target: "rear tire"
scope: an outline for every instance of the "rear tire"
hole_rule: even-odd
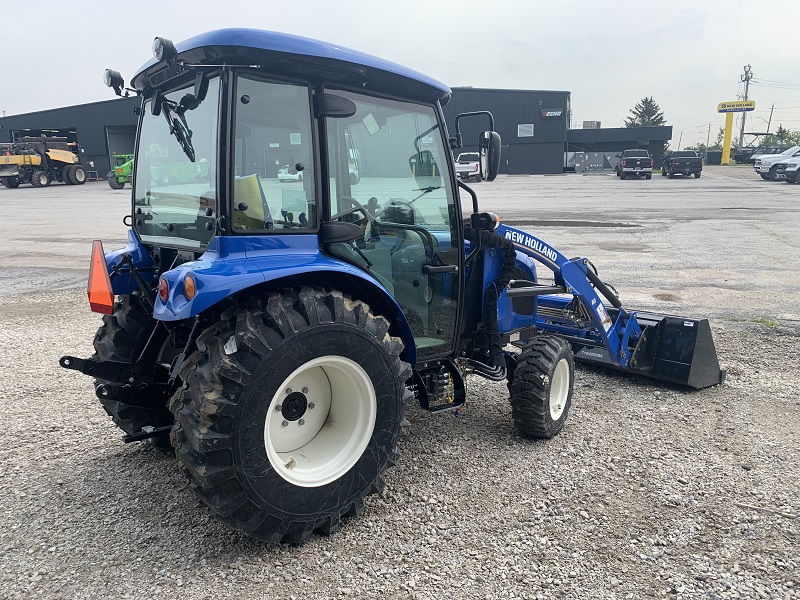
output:
[[[72,165],[68,167],[68,178],[71,184],[76,185],[81,185],[85,183],[86,179],[86,174],[84,170],[81,166],[77,165]]]
[[[674,179],[675,175],[672,171],[668,171],[668,178],[670,179]]]
[[[767,174],[759,173],[760,177],[765,180],[769,180],[769,176]]]
[[[365,495],[382,491],[384,470],[398,458],[397,442],[409,427],[403,413],[414,397],[404,385],[412,373],[409,365],[401,361],[402,341],[388,334],[389,324],[383,317],[374,315],[367,304],[349,299],[340,292],[303,287],[299,292],[287,291],[250,302],[202,333],[197,342],[198,349],[180,369],[186,385],[169,404],[177,422],[171,438],[190,488],[222,522],[254,538],[268,542],[304,543],[316,531],[327,535],[338,530],[342,518],[363,513]]]
[[[695,173],[694,176],[697,180],[698,179],[701,177],[701,173]]]
[[[72,185],[72,183],[69,178],[69,173],[70,165],[69,165],[62,167],[61,174],[61,181],[65,183],[65,184]]]
[[[625,180],[626,178],[626,174],[624,172],[620,172],[619,176],[621,180]]]
[[[46,171],[38,170],[32,173],[31,178],[31,185],[34,187],[44,187],[50,185],[50,176]]]
[[[650,180],[652,178],[652,174],[648,174],[644,177],[648,180]]]
[[[570,409],[574,380],[574,359],[571,345],[562,339],[551,335],[540,335],[533,338],[523,349],[517,360],[510,386],[511,395],[512,417],[517,431],[524,437],[549,439],[556,435],[563,427]]]
[[[104,315],[102,326],[98,329],[93,342],[96,358],[100,360],[109,360],[129,363],[140,356],[156,323],[142,303],[138,294],[122,296],[114,307],[113,315]],[[135,388],[132,394],[123,402],[114,397],[101,399],[100,403],[118,427],[128,434],[139,433],[144,426],[162,427],[173,424],[174,419],[167,405],[167,399],[145,387]],[[172,358],[164,355],[170,351],[166,329],[159,326],[156,330],[156,341],[149,352],[150,356],[144,356],[145,363],[155,368],[156,360]],[[169,447],[169,436],[165,434],[156,438],[150,438],[156,446]],[[96,379],[95,384],[106,383],[113,388],[121,385]]]
[[[107,175],[107,181],[110,187],[115,190],[123,189],[125,184],[119,182],[114,172],[115,171],[110,171]]]

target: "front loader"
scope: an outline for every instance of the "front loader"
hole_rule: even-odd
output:
[[[385,469],[398,460],[397,442],[409,427],[404,414],[413,402],[432,412],[456,412],[466,401],[465,373],[509,384],[513,421],[523,437],[553,438],[564,426],[572,400],[575,358],[603,361],[618,369],[697,387],[723,382],[706,322],[686,319],[680,329],[671,317],[627,311],[586,259],[567,259],[532,234],[503,225],[493,213],[480,211],[476,194],[456,178],[450,151],[462,145],[459,131],[449,138],[441,109],[450,97],[449,87],[407,68],[336,45],[267,31],[223,28],[175,45],[161,37],[154,41],[154,57],[133,77],[131,90],[142,97],[134,163],[127,247],[105,253],[99,240],[93,245],[88,292],[91,309],[104,315],[91,358],[62,357],[61,366],[95,377],[95,394],[129,442],[147,440],[173,448],[191,490],[222,521],[252,537],[272,542],[305,542],[314,532],[333,533],[345,517],[362,513],[365,496],[383,490]],[[500,139],[487,112],[459,116],[490,120],[479,140],[482,179],[494,181],[499,169]],[[266,166],[286,163],[303,177],[280,184]],[[120,95],[126,84],[118,72],[108,70],[105,81]],[[553,271],[553,285],[539,282],[536,265]],[[354,186],[350,168],[354,151],[359,158],[359,179]],[[460,190],[472,197],[472,207],[462,213]]]

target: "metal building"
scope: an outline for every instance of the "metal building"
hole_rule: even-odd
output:
[[[564,155],[569,126],[570,104],[570,91],[558,91],[492,89],[460,87],[452,89],[452,98],[443,108],[450,136],[455,133],[455,118],[458,113],[486,110],[494,114],[495,130],[500,134],[503,145],[500,172],[510,174],[536,174],[563,173]],[[465,151],[476,151],[479,133],[488,129],[488,120],[481,118],[461,119],[460,126]]]
[[[68,142],[77,142],[81,149],[81,162],[88,174],[95,173],[98,178],[104,179],[111,168],[113,154],[133,154],[137,119],[133,109],[141,105],[141,98],[129,97],[97,102],[5,117],[0,118],[0,142],[10,142],[18,138],[29,136],[66,137]]]

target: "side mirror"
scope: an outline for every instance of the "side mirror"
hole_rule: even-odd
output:
[[[501,139],[498,133],[491,131],[486,131],[481,134],[479,144],[481,177],[487,181],[493,181],[499,173],[499,169],[501,154]]]
[[[441,173],[432,152],[428,150],[421,150],[409,158],[409,164],[412,174],[415,178],[420,189],[437,188],[442,186],[442,178]]]

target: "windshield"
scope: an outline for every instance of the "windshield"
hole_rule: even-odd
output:
[[[205,99],[194,108],[183,112],[179,131],[169,125],[165,117],[175,118],[174,108],[184,95],[193,91],[188,87],[166,94],[161,113],[153,116],[152,99],[144,103],[134,176],[134,222],[136,229],[145,243],[202,249],[214,235],[217,206],[215,180],[218,142],[217,138],[219,78],[212,78]],[[193,150],[187,153],[187,140]]]

